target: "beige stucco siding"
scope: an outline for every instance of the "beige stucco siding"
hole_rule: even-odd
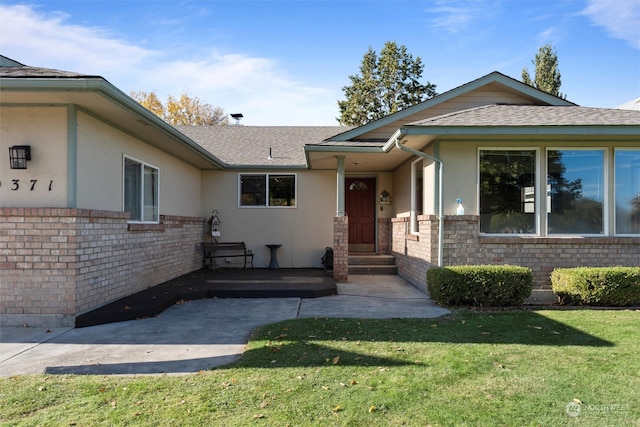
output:
[[[159,169],[159,197],[160,215],[197,216],[201,213],[200,193],[201,179],[200,170],[148,145],[144,142],[89,115],[79,112],[77,122],[77,174],[78,178],[77,191],[77,207],[113,211],[122,211],[123,195],[123,157],[127,156],[155,167]]]
[[[389,172],[382,172],[374,175],[377,179],[377,195],[376,199],[377,209],[377,214],[378,218],[391,218],[394,216],[395,192],[393,185],[393,174]],[[391,196],[390,205],[380,205],[379,195],[384,191],[387,191]]]
[[[406,161],[393,172],[393,193],[394,197],[393,202],[393,208],[396,216],[407,217],[410,215],[411,203],[411,161]]]
[[[67,207],[67,107],[19,107],[3,106],[0,110],[0,207]],[[8,154],[9,147],[15,145],[30,145],[32,158],[27,164],[27,170],[18,170],[10,169]]]
[[[255,253],[254,262],[256,267],[267,267],[270,260],[270,253],[265,244],[281,244],[278,254],[279,265],[283,268],[299,268],[320,267],[325,247],[333,245],[333,225],[332,220],[336,211],[336,172],[322,171],[280,171],[276,173],[295,173],[297,177],[297,208],[238,207],[238,171],[204,171],[203,176],[202,194],[203,208],[201,215],[209,218],[214,209],[219,210],[221,236],[218,240],[229,242],[243,241]]]

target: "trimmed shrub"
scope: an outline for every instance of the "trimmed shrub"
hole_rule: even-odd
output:
[[[464,266],[434,267],[427,271],[427,285],[432,299],[439,304],[450,306],[478,306],[482,307],[511,306],[522,305],[524,301],[531,293],[533,285],[533,276],[530,268],[508,265],[468,265]]]
[[[640,267],[579,267],[556,269],[551,273],[552,291],[559,296],[562,304],[573,305],[616,306],[625,306],[640,303]]]

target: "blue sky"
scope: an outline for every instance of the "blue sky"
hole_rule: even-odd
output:
[[[550,41],[557,51],[562,79],[561,91],[573,102],[592,107],[614,107],[640,97],[640,0],[514,0],[422,1],[414,0],[330,1],[236,1],[46,0],[21,1],[3,0],[0,6],[0,53],[25,64],[100,75],[125,92],[154,90],[161,99],[186,92],[230,113],[244,113],[244,125],[337,125],[337,100],[343,98],[342,87],[349,84],[349,75],[358,73],[362,57],[369,47],[379,52],[387,40],[406,46],[410,54],[421,57],[424,64],[423,80],[436,84],[439,94],[496,70],[520,80],[523,66],[533,74],[532,60],[540,47]]]

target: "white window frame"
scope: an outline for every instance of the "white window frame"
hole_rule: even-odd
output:
[[[613,225],[614,229],[614,235],[617,237],[640,237],[640,234],[618,233],[617,226],[617,213],[616,209],[617,203],[617,194],[615,186],[617,179],[616,175],[617,171],[616,154],[620,151],[633,151],[637,152],[640,151],[640,147],[614,147],[613,152],[613,174],[614,192],[611,198],[613,200],[613,204],[612,208],[614,223]]]
[[[610,201],[612,199],[609,193],[609,151],[606,147],[598,146],[589,147],[563,146],[547,146],[545,149],[545,156],[544,161],[546,174],[545,175],[545,183],[548,183],[548,177],[549,173],[548,168],[548,151],[601,151],[603,154],[603,209],[603,233],[587,233],[583,234],[573,233],[549,233],[548,224],[548,214],[553,207],[547,206],[545,212],[544,219],[546,226],[546,235],[550,237],[597,237],[610,236],[609,223]]]
[[[296,209],[298,206],[298,199],[297,195],[298,185],[298,180],[297,173],[281,172],[253,172],[247,173],[243,172],[238,174],[237,181],[238,186],[237,191],[238,198],[237,201],[238,208],[257,209]],[[270,176],[292,176],[294,179],[294,195],[295,205],[291,206],[273,206],[269,205],[270,198],[269,187]],[[264,176],[266,181],[265,184],[265,205],[243,205],[241,200],[242,196],[242,176]]]
[[[140,182],[140,197],[139,201],[140,205],[141,218],[135,218],[127,220],[130,223],[146,223],[155,224],[159,223],[160,201],[160,169],[157,167],[133,157],[127,155],[123,155],[122,166],[122,206],[123,212],[125,212],[126,194],[125,182],[126,162],[129,161],[138,164],[140,168],[141,177]],[[144,190],[144,172],[145,168],[150,168],[156,170],[157,181],[156,186],[157,184],[156,192],[157,196],[156,201],[156,214],[154,220],[144,220],[144,201],[145,197]]]
[[[535,191],[534,202],[534,215],[535,231],[532,233],[486,233],[480,232],[480,235],[485,236],[508,237],[512,236],[519,237],[541,236],[541,211],[542,207],[541,200],[541,191],[540,191],[542,179],[542,166],[541,151],[540,147],[534,147],[530,146],[524,147],[510,146],[498,147],[492,146],[490,147],[478,147],[477,152],[476,164],[477,170],[477,178],[476,205],[478,208],[478,214],[480,214],[480,184],[481,180],[480,173],[480,155],[482,151],[533,151],[535,158],[535,174],[534,187]],[[544,174],[544,180],[546,183],[546,174]],[[545,185],[545,196],[547,194]],[[480,222],[477,226],[480,227]],[[545,214],[544,218],[547,219]]]
[[[418,174],[418,168],[422,168],[422,183],[423,193],[422,198],[423,202],[422,211],[424,214],[424,159],[420,158],[411,162],[411,183],[410,187],[411,191],[410,196],[410,234],[415,235],[419,235],[419,225],[417,217],[418,215],[416,192],[417,190],[416,185]]]

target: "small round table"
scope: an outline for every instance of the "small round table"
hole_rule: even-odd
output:
[[[283,245],[279,244],[268,244],[264,246],[268,247],[271,251],[271,258],[270,263],[268,268],[271,269],[279,269],[279,265],[277,259],[277,249],[281,247]]]

